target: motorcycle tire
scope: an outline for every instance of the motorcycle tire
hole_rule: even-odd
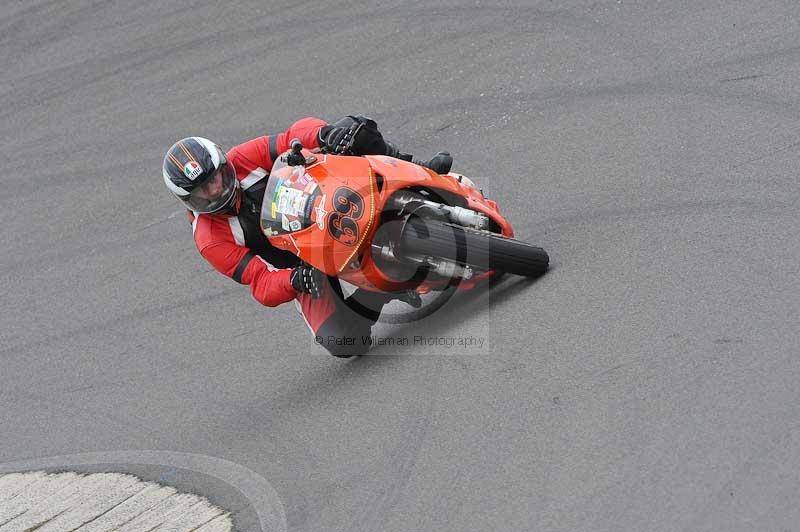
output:
[[[400,244],[400,254],[411,254],[426,255],[454,261],[460,264],[466,264],[478,269],[485,270],[489,269],[511,274],[529,277],[539,277],[547,271],[549,264],[549,256],[543,249],[499,234],[465,227],[437,220],[412,217],[403,233]]]

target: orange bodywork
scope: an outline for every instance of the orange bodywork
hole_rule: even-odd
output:
[[[403,189],[424,188],[460,196],[465,200],[464,207],[483,213],[499,225],[503,235],[513,237],[513,228],[499,212],[496,203],[483,197],[479,190],[461,183],[452,175],[441,175],[415,164],[386,156],[371,156],[361,157],[326,155],[317,155],[318,159],[306,168],[306,172],[315,179],[322,193],[314,207],[313,224],[305,229],[288,234],[270,236],[269,240],[276,247],[290,251],[319,270],[362,288],[383,291],[396,291],[416,286],[417,282],[397,282],[387,277],[376,265],[372,257],[370,244],[377,228],[384,205],[393,194]],[[459,288],[470,288],[493,275],[491,271],[461,282]],[[426,281],[416,289],[421,293],[444,286],[448,281]],[[382,177],[382,187],[379,189],[376,175]]]

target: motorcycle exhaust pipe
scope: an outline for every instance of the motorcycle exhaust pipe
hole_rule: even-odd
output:
[[[393,197],[389,205],[389,209],[400,211],[407,211],[409,215],[421,208],[425,208],[433,212],[440,217],[458,225],[484,230],[488,229],[489,225],[489,218],[484,214],[473,210],[455,206],[450,206],[424,199],[420,195],[411,193],[405,194],[401,193]]]
[[[461,265],[455,262],[448,260],[434,257],[415,254],[408,254],[403,257],[404,261],[428,266],[432,272],[446,278],[461,278],[467,280],[473,277],[474,272],[471,266],[465,265]],[[391,245],[385,245],[380,247],[378,254],[382,258],[386,260],[398,262],[404,262],[397,258]]]

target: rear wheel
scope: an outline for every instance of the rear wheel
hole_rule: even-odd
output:
[[[549,256],[543,249],[499,234],[465,227],[436,220],[411,217],[403,233],[400,244],[400,253],[433,256],[469,265],[475,268],[486,270],[491,269],[522,276],[537,277],[545,273],[549,265]]]

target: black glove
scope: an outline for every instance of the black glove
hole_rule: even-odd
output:
[[[290,277],[290,282],[293,288],[299,293],[309,293],[314,299],[319,298],[322,294],[322,288],[325,277],[324,273],[307,264],[303,263],[293,268]]]
[[[319,146],[328,152],[344,155],[385,155],[396,156],[398,149],[385,141],[378,129],[375,121],[362,115],[349,115],[334,123],[323,127],[319,133]]]

